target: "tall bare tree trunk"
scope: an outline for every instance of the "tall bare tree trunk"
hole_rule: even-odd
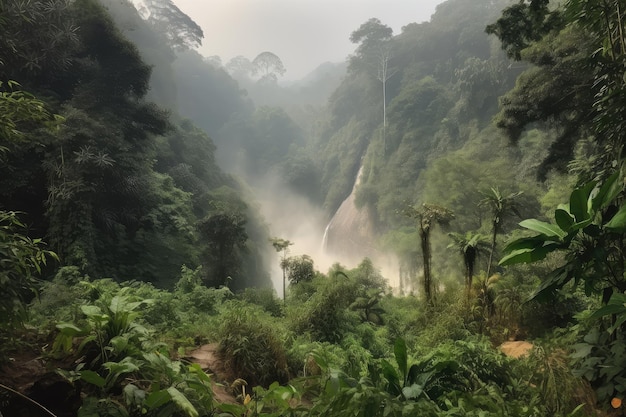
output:
[[[419,234],[420,234],[423,262],[424,279],[423,284],[424,295],[427,303],[432,305],[432,283],[431,260],[431,252],[430,241],[429,237],[430,229],[426,229],[422,227]]]

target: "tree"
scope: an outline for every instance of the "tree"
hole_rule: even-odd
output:
[[[360,68],[367,68],[372,67],[376,73],[376,78],[381,82],[382,86],[383,118],[383,151],[386,152],[387,103],[386,101],[387,91],[387,82],[396,72],[396,68],[390,68],[389,64],[392,57],[391,42],[393,31],[391,28],[381,23],[379,19],[373,18],[362,24],[356,31],[351,33],[350,38],[351,42],[359,45],[354,56],[350,59],[350,70],[354,71]]]
[[[496,245],[497,236],[502,230],[503,221],[512,213],[521,216],[518,210],[518,204],[516,200],[523,192],[519,192],[511,193],[505,196],[500,191],[496,186],[495,188],[491,188],[489,192],[484,194],[485,198],[479,203],[480,206],[489,208],[491,212],[491,223],[492,229],[491,244],[487,267],[487,280],[490,276],[491,268]]]
[[[508,57],[517,60],[522,60],[521,51],[527,47],[532,43],[541,39],[544,35],[553,30],[560,29],[562,25],[561,15],[558,11],[552,12],[549,9],[549,0],[521,0],[517,3],[504,9],[501,17],[494,23],[487,26],[485,31],[489,34],[495,34],[500,40],[502,44],[502,48],[506,51]]]
[[[355,44],[359,44],[355,52],[355,55],[350,58],[350,70],[354,71],[360,68],[371,66],[376,67],[378,64],[377,59],[383,50],[389,51],[388,46],[393,34],[393,29],[386,25],[382,24],[380,20],[376,18],[372,18],[361,25],[358,29],[351,33],[349,40]]]
[[[171,48],[178,51],[182,51],[198,47],[201,45],[204,35],[201,27],[182,11],[170,0],[144,0],[142,5],[138,10],[144,19],[145,19],[159,32],[163,34],[168,41]]]
[[[247,58],[241,55],[239,55],[234,57],[228,61],[225,66],[226,71],[234,78],[240,80],[249,78],[254,72],[254,67],[251,61]]]
[[[405,211],[406,215],[417,220],[422,254],[424,275],[423,287],[425,300],[428,304],[432,304],[432,273],[431,269],[432,255],[430,237],[431,230],[436,224],[445,225],[455,218],[453,212],[446,208],[435,204],[422,204],[422,208],[417,208],[413,206],[409,206]]]
[[[252,62],[254,74],[260,74],[261,77],[259,81],[266,83],[275,83],[278,79],[278,77],[284,75],[286,71],[282,62],[278,56],[269,51],[265,51],[256,56]]]
[[[209,283],[215,286],[224,285],[228,282],[229,278],[235,278],[240,268],[240,258],[238,251],[244,249],[248,238],[245,227],[246,221],[242,215],[236,213],[224,212],[218,212],[209,215],[198,224],[198,229],[208,248],[204,262],[208,270],[208,278]]]
[[[315,275],[314,263],[312,258],[307,255],[303,255],[299,256],[293,256],[284,260],[287,277],[291,284],[297,284],[301,282],[307,282],[312,280]]]
[[[40,75],[44,73],[50,75],[48,70],[59,71],[67,69],[70,63],[70,57],[78,44],[77,25],[68,12],[71,2],[67,0],[36,0],[25,3],[15,0],[5,0],[0,6],[0,33],[0,81],[7,81],[17,75],[23,76],[24,73]]]
[[[387,149],[386,136],[387,118],[386,87],[387,81],[396,73],[396,69],[392,68],[389,68],[389,62],[391,58],[391,54],[388,47],[382,47],[379,56],[378,73],[377,78],[382,84],[383,117],[383,151],[385,154]]]
[[[471,232],[468,232],[464,235],[457,233],[449,233],[448,235],[454,242],[447,247],[455,247],[460,253],[462,255],[465,269],[466,289],[467,296],[470,296],[473,280],[474,272],[478,255],[487,247],[484,237],[480,234]]]
[[[276,237],[274,237],[269,239],[277,253],[282,252],[281,256],[280,265],[283,275],[283,301],[285,300],[286,290],[286,278],[288,266],[287,260],[287,256],[289,252],[289,246],[294,244],[288,240]]]

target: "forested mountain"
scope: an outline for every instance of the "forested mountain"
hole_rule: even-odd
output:
[[[11,17],[2,21],[3,36],[1,73],[6,105],[28,93],[42,100],[40,112],[57,115],[58,124],[52,129],[43,129],[25,114],[18,131],[3,138],[0,203],[3,209],[22,212],[33,234],[43,236],[60,258],[61,265],[78,267],[79,273],[97,277],[144,280],[170,287],[184,264],[192,268],[202,265],[207,285],[221,285],[231,278],[235,287],[243,288],[254,283],[268,283],[259,249],[254,248],[255,242],[266,240],[259,223],[251,213],[236,182],[221,171],[214,159],[215,146],[206,133],[176,115],[176,89],[171,65],[176,51],[186,49],[188,39],[174,36],[172,42],[160,42],[168,34],[142,20],[132,5],[124,2],[112,2],[119,10],[113,16],[124,16],[121,26],[134,34],[141,51],[121,34],[103,5],[95,1],[59,2],[35,2],[26,9],[11,1],[2,11]],[[214,113],[214,125],[224,124],[225,116]],[[142,55],[157,68],[151,83],[152,68],[142,60]],[[150,90],[150,97],[167,107],[160,107],[146,98]],[[20,35],[26,32],[38,33],[33,39]]]

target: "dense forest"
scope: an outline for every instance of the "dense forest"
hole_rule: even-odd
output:
[[[626,394],[626,178],[624,163],[626,104],[626,1],[446,0],[427,22],[406,24],[398,34],[375,16],[350,32],[355,51],[342,63],[323,63],[304,80],[284,83],[282,59],[270,51],[228,61],[199,54],[204,31],[171,0],[132,2],[125,0],[0,0],[0,416],[563,416],[620,416]]]

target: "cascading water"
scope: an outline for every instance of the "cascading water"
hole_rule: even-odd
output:
[[[325,228],[323,236],[322,241],[321,249],[322,253],[325,253],[327,248],[329,231],[332,225],[332,217],[331,219]]]
[[[323,254],[348,267],[355,267],[366,257],[370,258],[375,265],[390,282],[391,286],[396,286],[399,279],[397,258],[393,255],[383,253],[376,245],[377,237],[371,212],[367,207],[357,208],[355,204],[355,197],[356,191],[362,180],[363,166],[361,166],[356,176],[354,185],[350,194],[342,203],[328,223],[324,231],[321,245]]]
[[[368,213],[364,213],[355,206],[354,201],[356,190],[361,181],[363,169],[361,165],[356,176],[353,187],[349,196],[344,200],[328,223],[325,229],[322,241],[322,252],[336,257],[337,261],[353,263],[356,257],[362,258],[368,255],[362,255],[358,253],[360,244],[352,241],[356,240],[361,243],[365,242],[370,239],[361,232],[365,228],[370,229],[370,221]]]

